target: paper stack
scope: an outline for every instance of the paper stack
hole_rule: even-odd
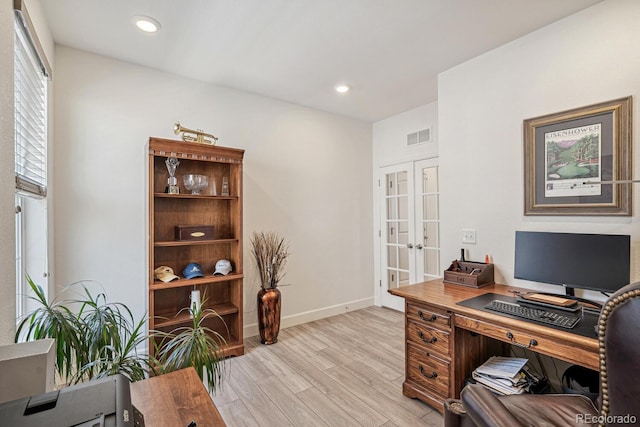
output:
[[[484,385],[493,391],[501,395],[520,394],[529,391],[529,387],[537,384],[541,379],[531,373],[527,366],[528,359],[522,358],[493,356],[482,365],[472,372],[472,377],[476,382]]]

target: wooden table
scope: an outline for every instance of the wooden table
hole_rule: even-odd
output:
[[[185,369],[135,382],[130,385],[132,403],[144,416],[146,427],[187,427],[192,420],[196,422],[197,427],[226,426],[226,425],[199,377],[192,367]]]

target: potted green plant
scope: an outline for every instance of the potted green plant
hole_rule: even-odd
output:
[[[143,318],[136,322],[131,311],[126,305],[119,303],[107,303],[106,297],[102,292],[94,299],[85,287],[86,299],[75,302],[82,304],[77,317],[83,320],[80,323],[80,334],[85,340],[83,360],[77,375],[77,380],[84,378],[99,378],[116,374],[122,374],[126,376],[132,381],[137,381],[146,378],[149,370],[158,373],[154,370],[155,365],[146,354],[140,354],[137,349],[148,340],[148,336],[144,333],[145,319]]]
[[[60,378],[68,384],[121,373],[134,382],[145,378],[150,374],[166,373],[190,366],[194,367],[202,380],[206,379],[209,390],[213,392],[222,380],[224,371],[224,348],[226,341],[224,337],[206,326],[207,320],[215,318],[225,323],[213,309],[203,309],[205,298],[196,307],[192,308],[193,320],[190,326],[180,327],[170,332],[150,331],[149,336],[143,332],[146,319],[136,320],[128,307],[121,303],[109,303],[104,292],[93,296],[87,287],[80,282],[67,286],[59,295],[77,294],[73,288],[81,286],[80,297],[66,299],[62,298],[47,299],[42,289],[27,276],[28,283],[35,296],[29,298],[38,302],[38,307],[21,320],[16,331],[15,341],[54,338],[56,343],[56,369]],[[156,358],[137,351],[150,337],[156,345]]]
[[[41,287],[35,284],[31,278],[27,276],[28,283],[35,296],[30,298],[38,303],[38,307],[21,320],[16,330],[15,341],[54,338],[56,343],[56,369],[60,378],[67,383],[76,383],[85,379],[105,376],[120,373],[135,381],[145,378],[148,370],[152,367],[146,354],[138,353],[137,346],[148,338],[144,334],[144,319],[136,322],[130,310],[124,304],[107,302],[106,294],[100,293],[94,298],[88,289],[80,282],[68,286],[60,295],[72,294],[76,286],[81,286],[83,297],[72,299],[55,299],[48,301]],[[76,312],[71,308],[78,308]]]
[[[254,232],[251,239],[252,251],[260,277],[260,289],[257,296],[258,322],[261,342],[268,345],[276,343],[279,334],[281,315],[281,294],[277,287],[285,273],[284,269],[289,253],[288,243],[278,232]]]
[[[201,379],[206,382],[209,392],[213,393],[222,381],[225,371],[224,348],[227,342],[224,336],[205,325],[209,320],[220,321],[226,326],[223,319],[215,310],[205,307],[207,297],[203,294],[200,304],[193,304],[191,308],[185,308],[181,311],[187,310],[191,311],[192,323],[188,326],[180,326],[169,332],[159,331],[153,331],[156,349],[156,358],[162,373],[169,372],[193,366]]]

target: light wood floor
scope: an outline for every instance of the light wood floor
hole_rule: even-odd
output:
[[[404,379],[404,333],[403,314],[389,309],[370,307],[364,309],[281,330],[277,344],[268,346],[260,344],[259,337],[245,339],[245,355],[229,359],[227,376],[222,387],[214,397],[214,401],[228,426],[386,426],[443,426],[443,420],[439,413],[420,401],[402,396],[402,383]]]

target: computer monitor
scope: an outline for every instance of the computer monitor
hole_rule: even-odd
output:
[[[567,295],[573,295],[574,288],[598,291],[609,294],[628,284],[630,280],[630,235],[560,233],[546,232],[516,231],[515,240],[515,263],[514,274],[515,278],[565,286]]]

